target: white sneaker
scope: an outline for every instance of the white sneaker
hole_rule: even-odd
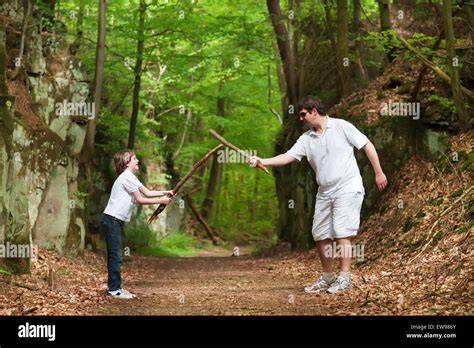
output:
[[[132,299],[134,298],[132,294],[128,293],[126,293],[121,289],[114,291],[107,291],[107,296],[110,296],[115,298],[126,299]]]
[[[138,297],[134,294],[125,289],[121,288],[120,291],[125,294],[128,295],[130,295],[134,298]]]
[[[328,290],[332,284],[336,281],[336,277],[332,279],[334,280],[327,282],[322,276],[311,285],[304,288],[305,293],[316,293]]]
[[[349,280],[344,278],[345,277],[338,276],[337,278],[327,290],[330,293],[336,293],[351,289],[352,287],[352,283],[350,279]]]

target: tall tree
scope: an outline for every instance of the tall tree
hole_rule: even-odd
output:
[[[79,158],[79,187],[88,193],[86,200],[85,209],[83,217],[85,222],[89,219],[90,205],[89,203],[93,193],[92,168],[92,160],[94,152],[95,137],[98,118],[100,113],[102,90],[104,72],[105,52],[106,28],[106,0],[99,0],[98,25],[98,30],[96,47],[95,74],[92,89],[95,114],[93,118],[88,121],[83,146]]]
[[[452,0],[443,0],[443,14],[444,28],[446,40],[446,46],[448,54],[448,58],[447,64],[450,72],[451,84],[454,102],[460,122],[466,129],[469,125],[470,118],[465,108],[463,95],[461,89],[459,70],[455,49],[455,39],[452,20]]]
[[[331,15],[331,9],[329,5],[329,0],[323,0],[323,4],[325,15],[325,20],[326,32],[331,44],[331,48],[333,52],[337,52],[337,47],[336,40],[334,34],[333,21]],[[341,84],[343,79],[341,75],[340,68],[339,64],[337,64],[337,58],[334,54],[330,56],[332,60],[333,60],[337,70],[338,75],[336,79],[336,85],[338,90],[342,90],[343,88]]]
[[[305,203],[305,190],[311,191],[306,185],[306,176],[308,172],[308,165],[292,164],[291,165],[273,169],[279,205],[279,240],[290,242],[293,247],[299,248],[308,246],[307,234],[311,221],[304,217],[310,214]],[[292,69],[298,56],[291,50],[288,38],[288,33],[283,21],[286,16],[282,16],[279,0],[267,0],[267,6],[272,24],[276,37],[278,49],[285,73],[286,99],[287,103],[283,110],[283,121],[282,130],[275,145],[275,152],[279,154],[287,151],[294,143],[301,133],[302,128],[295,114],[300,93],[306,92],[298,89],[298,75],[304,72]],[[299,43],[294,41],[295,46]]]
[[[339,93],[340,97],[348,95],[351,89],[351,77],[349,60],[348,53],[348,0],[337,0],[337,49],[336,53],[339,76],[341,80],[339,86]]]
[[[222,164],[218,160],[218,154],[216,153],[213,157],[209,179],[205,198],[202,205],[202,214],[205,219],[212,219],[214,203],[216,194],[216,189],[219,185],[219,183],[222,173]],[[218,90],[217,103],[217,115],[221,117],[225,117],[225,103],[226,99],[222,95],[224,82],[222,79],[219,84]],[[224,130],[217,129],[221,132]]]
[[[95,74],[92,90],[93,90],[93,101],[95,108],[95,114],[93,118],[88,121],[86,134],[80,157],[80,162],[86,166],[86,173],[87,177],[90,177],[91,160],[94,152],[94,143],[97,123],[99,115],[101,104],[102,88],[104,72],[105,52],[106,28],[106,0],[99,0],[98,27],[98,33],[96,47]]]
[[[362,42],[360,38],[361,34],[361,0],[353,0],[353,32],[356,37],[355,40],[355,62],[357,69],[356,69],[358,76],[361,80],[367,80],[367,71],[363,61],[362,54]]]
[[[387,31],[391,30],[392,28],[390,17],[390,0],[378,0],[379,13],[380,23],[380,33],[388,35]],[[393,48],[390,44],[390,37],[388,37],[386,46],[387,52],[387,57],[390,62],[394,59]]]
[[[270,14],[270,18],[275,32],[278,48],[283,65],[285,76],[287,91],[287,97],[289,104],[295,106],[298,100],[298,93],[296,72],[294,68],[295,64],[295,58],[294,51],[291,49],[288,32],[284,24],[279,2],[279,0],[267,0],[267,6]],[[295,42],[293,48],[298,44]]]
[[[139,11],[138,37],[137,42],[137,48],[135,65],[134,70],[134,87],[133,91],[132,112],[130,122],[128,145],[128,149],[133,149],[135,144],[135,135],[138,116],[139,108],[139,99],[141,80],[143,57],[144,45],[145,39],[144,35],[145,27],[145,17],[147,6],[145,0],[140,0]]]

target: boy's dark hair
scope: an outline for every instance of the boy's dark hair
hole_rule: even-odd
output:
[[[118,175],[122,173],[127,167],[128,163],[130,162],[132,158],[135,154],[133,150],[127,149],[125,149],[118,152],[114,155],[114,162],[115,170]]]
[[[298,111],[305,109],[310,112],[312,109],[316,109],[319,114],[322,115],[326,115],[327,113],[327,108],[320,99],[316,97],[311,95],[307,95],[299,100],[298,105]]]

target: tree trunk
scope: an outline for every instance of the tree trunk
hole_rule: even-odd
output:
[[[216,189],[219,184],[219,180],[221,176],[222,168],[222,164],[218,162],[218,152],[213,157],[209,179],[205,198],[202,205],[202,214],[205,219],[213,221],[212,220],[214,203],[216,195]],[[219,84],[218,90],[217,105],[217,115],[221,117],[225,117],[225,98],[221,96],[223,88],[224,82],[222,79]],[[219,132],[223,132],[220,129]]]
[[[337,52],[337,46],[336,41],[334,35],[334,31],[332,18],[328,0],[323,0],[323,5],[325,13],[326,32],[331,44],[331,48],[333,52]],[[332,54],[331,58],[334,62],[337,72],[336,84],[337,90],[342,90],[341,82],[342,80],[341,73],[339,69],[340,68],[337,63],[337,59],[336,55]]]
[[[29,0],[25,0],[24,2],[23,0],[24,13],[21,36],[20,45],[20,49],[19,56],[16,58],[19,58],[19,64],[15,64],[15,68],[10,78],[10,80],[12,80],[16,79],[19,74],[21,67],[23,64],[24,57],[23,57],[25,45],[25,42],[27,34],[28,23],[31,12],[32,4]]]
[[[281,105],[283,113],[285,113],[287,108],[287,106],[289,103],[288,97],[286,94],[286,88],[285,73],[283,67],[282,62],[279,55],[279,50],[276,41],[272,41],[272,42],[274,50],[274,53],[276,68],[279,89],[281,101]]]
[[[381,33],[385,33],[384,32],[392,29],[390,17],[390,4],[389,6],[390,1],[388,0],[378,0],[379,13],[380,21],[380,29]],[[390,62],[394,59],[393,50],[393,48],[389,47],[390,43],[390,39],[389,41],[389,45],[386,47],[388,51],[387,53],[387,57]]]
[[[454,102],[460,122],[463,128],[468,128],[470,119],[465,107],[463,95],[461,89],[459,70],[455,49],[455,40],[452,19],[452,5],[451,0],[443,0],[443,17],[446,40],[446,46],[448,54],[448,59],[447,64],[450,70],[451,84]]]
[[[355,43],[355,61],[357,68],[356,70],[358,75],[358,78],[362,80],[367,80],[367,71],[365,66],[363,62],[362,53],[362,43],[360,38],[361,34],[361,0],[353,0],[353,4],[354,8],[353,10],[354,20],[353,27],[354,25],[353,31],[356,36]]]
[[[304,191],[310,189],[305,184],[304,177],[310,166],[299,164],[293,164],[283,167],[276,167],[273,171],[275,177],[279,206],[279,240],[290,242],[293,248],[308,248],[308,239],[304,237],[309,234],[309,228],[312,219],[304,218],[311,216],[306,208],[304,200]],[[288,68],[294,65],[294,61],[297,57],[290,53],[288,35],[282,20],[279,0],[267,0],[267,6],[275,34],[277,39],[278,49],[283,67],[285,72],[286,92],[288,104],[283,107],[283,126],[275,145],[276,154],[285,153],[295,142],[302,131],[302,127],[295,114],[295,110],[299,96],[299,92],[296,84],[298,80],[294,70]]]
[[[348,0],[337,0],[337,49],[336,53],[338,70],[340,71],[339,77],[341,77],[339,94],[341,98],[350,94],[351,86],[351,80],[350,67],[348,53]]]
[[[145,0],[140,0],[138,34],[137,43],[136,64],[135,62],[134,72],[135,76],[134,83],[132,110],[129,133],[128,146],[129,149],[133,149],[135,144],[135,137],[137,121],[139,109],[139,97],[141,81],[142,65],[143,61],[144,39],[145,41],[144,34],[145,13],[147,9],[147,5]]]
[[[472,48],[474,45],[474,4],[471,0],[469,3],[464,3],[464,5],[463,5],[466,15],[467,21],[470,27],[471,45]]]
[[[87,192],[86,203],[84,209],[83,216],[87,233],[87,223],[89,216],[89,205],[88,203],[92,196],[93,192],[92,172],[96,127],[100,111],[103,79],[105,56],[106,17],[106,0],[99,0],[98,28],[98,35],[96,49],[95,74],[92,90],[93,96],[93,100],[95,111],[94,117],[88,121],[84,142],[79,157],[79,187],[81,191]],[[76,214],[81,215],[80,210]]]
[[[288,33],[282,21],[283,19],[280,8],[279,0],[267,0],[267,7],[269,11],[273,28],[276,35],[277,43],[285,75],[288,100],[290,105],[296,106],[298,100],[296,79],[294,67],[295,65],[295,58],[288,41]],[[288,112],[285,112],[284,116],[288,117]],[[293,116],[293,109],[289,111]]]
[[[98,119],[101,103],[102,88],[103,80],[105,56],[105,46],[106,24],[106,0],[99,0],[98,34],[96,50],[95,75],[93,85],[93,101],[95,108],[95,114],[93,118],[89,120],[87,127],[86,134],[81,154],[81,162],[89,166],[93,156],[96,127]]]
[[[218,181],[220,177],[221,165],[218,161],[218,154],[214,154],[208,184],[205,198],[203,202],[202,209],[202,214],[204,218],[208,220],[212,220],[214,202],[216,194],[216,189],[218,185]]]

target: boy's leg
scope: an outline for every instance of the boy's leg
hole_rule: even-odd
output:
[[[106,241],[107,247],[107,257],[108,279],[108,291],[115,291],[121,289],[121,275],[120,271],[121,265],[121,233],[122,227],[120,223],[110,218],[105,218],[103,222],[105,226]]]

